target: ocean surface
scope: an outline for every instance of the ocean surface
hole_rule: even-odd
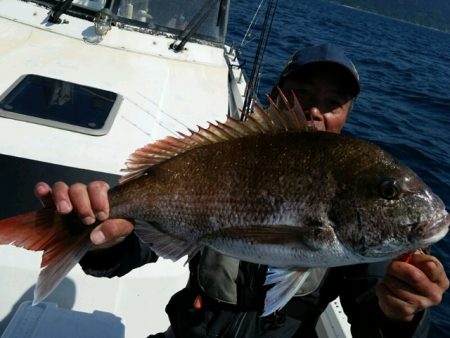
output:
[[[368,139],[380,145],[409,166],[439,195],[450,211],[450,35],[437,31],[328,2],[313,0],[279,0],[261,71],[261,82],[259,88],[259,96],[262,101],[275,83],[286,61],[297,49],[316,44],[331,42],[343,47],[358,69],[361,83],[361,93],[355,104],[345,128],[347,133]],[[249,1],[232,0],[228,30],[227,43],[239,46],[261,0]],[[432,326],[430,337],[450,337],[450,292],[446,291],[441,304],[431,310]],[[259,32],[257,28],[241,47],[240,60],[247,75],[251,73]],[[433,247],[432,251],[444,265],[448,276],[450,276],[450,234]]]

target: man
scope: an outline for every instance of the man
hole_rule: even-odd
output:
[[[435,258],[426,254],[417,252],[408,263],[399,259],[389,262],[340,267],[328,269],[316,269],[297,297],[292,298],[283,309],[267,317],[260,317],[266,289],[263,285],[266,272],[265,266],[243,262],[217,253],[210,249],[206,249],[190,261],[191,277],[188,286],[173,296],[166,309],[171,322],[171,331],[158,336],[168,337],[315,337],[315,326],[318,318],[329,302],[340,296],[342,304],[352,326],[353,337],[426,337],[428,318],[426,309],[439,303],[449,283],[441,263]],[[108,186],[102,182],[94,182],[88,185],[76,184],[70,187],[60,181],[51,188],[45,183],[36,184],[35,192],[46,204],[55,203],[60,214],[76,211],[85,224],[91,224],[96,220],[105,221],[92,232],[91,241],[103,250],[95,250],[86,255],[80,263],[87,273],[98,276],[121,276],[138,266],[157,260],[156,255],[133,234],[133,224],[125,220],[108,220]],[[281,74],[278,85],[288,96],[288,100],[292,100],[292,90],[300,100],[306,114],[318,129],[336,133],[340,133],[346,121],[354,99],[359,93],[359,78],[356,69],[340,48],[328,44],[303,49],[294,54]],[[279,107],[283,109],[283,102],[275,89],[271,95]],[[101,259],[106,254],[108,259]]]

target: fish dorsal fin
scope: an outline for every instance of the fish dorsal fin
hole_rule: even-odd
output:
[[[299,101],[293,90],[291,94],[293,98],[293,105],[289,104],[288,100],[283,92],[277,87],[278,95],[281,99],[286,109],[281,110],[275,103],[270,96],[266,96],[269,102],[269,106],[266,112],[269,116],[269,118],[275,125],[276,131],[302,131],[310,129],[314,129],[314,126],[307,122],[306,117]],[[255,112],[261,107],[255,106]],[[261,114],[256,116],[258,119]]]
[[[303,131],[309,128],[304,114],[300,104],[296,96],[293,94],[294,102],[292,106],[288,104],[288,100],[278,87],[279,94],[287,108],[283,111],[278,108],[272,99],[268,96],[269,106],[267,109],[262,108],[256,101],[254,105],[254,112],[247,116],[247,120],[241,121],[228,116],[225,123],[219,122],[209,123],[208,128],[198,127],[198,131],[193,131],[189,129],[190,135],[186,135],[179,132],[179,137],[168,136],[164,139],[156,141],[136,150],[125,163],[126,168],[121,171],[125,173],[118,182],[122,183],[143,176],[151,167],[198,147],[245,137],[249,135],[285,132],[290,131]]]

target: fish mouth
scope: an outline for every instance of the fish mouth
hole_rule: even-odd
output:
[[[445,210],[443,213],[439,214],[427,221],[419,222],[414,223],[409,225],[411,229],[410,238],[411,241],[420,243],[422,245],[429,245],[435,243],[445,237],[449,230],[450,222],[450,215]]]

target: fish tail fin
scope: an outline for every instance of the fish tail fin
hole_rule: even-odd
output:
[[[34,211],[0,220],[0,244],[10,244],[30,250],[37,251],[44,251],[41,263],[41,269],[35,289],[34,296],[33,305],[38,303],[48,296],[56,287],[67,274],[89,250],[91,246],[90,237],[91,227],[83,226],[75,215],[71,214],[65,216],[58,214],[54,208],[46,208],[36,211]]]

